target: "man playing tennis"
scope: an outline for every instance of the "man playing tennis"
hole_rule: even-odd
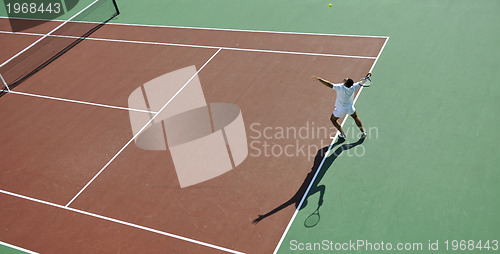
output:
[[[367,79],[363,79],[359,82],[354,83],[352,79],[348,78],[344,79],[344,83],[335,84],[320,77],[314,76],[313,79],[319,81],[324,85],[337,91],[337,95],[335,104],[335,108],[330,118],[331,121],[336,128],[340,131],[339,138],[343,139],[347,138],[346,137],[345,133],[340,125],[337,121],[338,119],[344,117],[347,113],[352,117],[362,133],[361,138],[365,138],[367,134],[366,133],[363,127],[360,119],[356,112],[354,105],[354,95],[355,91],[364,85]],[[369,73],[365,76],[368,78],[372,75]]]

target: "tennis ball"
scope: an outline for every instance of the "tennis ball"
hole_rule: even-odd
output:
[[[332,4],[330,2],[329,7],[332,7]]]

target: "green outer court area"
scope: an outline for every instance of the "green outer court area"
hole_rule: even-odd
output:
[[[9,246],[0,245],[0,253],[7,254],[14,254],[27,253],[13,248],[7,247]]]
[[[9,244],[2,242],[0,242],[0,253],[5,254],[15,254],[32,253],[30,251],[22,249],[22,248],[17,246],[13,246]]]
[[[370,128],[369,137],[363,144],[362,156],[344,153],[331,164],[320,183],[326,187],[320,222],[315,227],[305,228],[303,220],[316,209],[314,205],[308,206],[297,214],[277,252],[282,253],[326,253],[326,250],[306,251],[294,250],[298,243],[315,243],[326,240],[340,243],[361,240],[373,243],[390,242],[395,249],[397,243],[422,243],[423,251],[342,250],[335,253],[438,253],[428,250],[428,242],[439,242],[439,253],[455,253],[451,249],[446,251],[445,241],[459,240],[489,241],[500,240],[500,179],[498,137],[500,120],[496,111],[499,107],[500,89],[496,76],[500,67],[500,32],[500,0],[335,0],[331,9],[327,0],[298,1],[273,0],[147,1],[117,0],[121,13],[113,22],[117,23],[309,33],[390,36],[389,40],[373,71],[374,86],[363,91],[355,105],[366,127]],[[351,141],[356,140],[359,134],[352,120],[348,119],[344,126]],[[484,249],[462,253],[494,253],[498,251]],[[309,204],[316,204],[319,197],[317,193],[308,198]],[[90,1],[81,1],[75,9],[82,9]],[[5,247],[0,247],[0,253],[18,253],[5,251]],[[4,8],[0,8],[0,16],[6,16]],[[343,77],[324,77],[341,81]]]

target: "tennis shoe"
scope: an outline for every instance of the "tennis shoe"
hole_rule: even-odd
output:
[[[366,132],[362,132],[361,136],[362,140],[364,138],[366,138],[367,134]]]

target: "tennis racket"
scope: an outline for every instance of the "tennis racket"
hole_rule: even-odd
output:
[[[368,73],[365,77],[360,80],[360,82],[363,87],[367,87],[371,86],[371,81],[370,76],[371,78],[371,73]]]

